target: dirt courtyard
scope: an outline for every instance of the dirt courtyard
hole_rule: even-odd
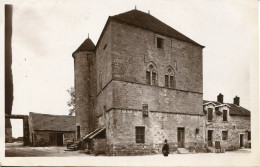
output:
[[[5,150],[5,156],[8,157],[61,157],[88,156],[92,156],[87,154],[86,154],[81,151],[64,151],[66,150],[66,146],[57,146],[41,147],[37,147],[23,146],[23,143],[21,142],[16,142],[12,143],[6,143]],[[225,154],[222,155],[236,154],[242,154],[240,153],[246,154],[251,153],[251,150],[249,149],[241,149],[234,151],[230,152],[226,152]],[[197,154],[170,154],[169,157],[173,155],[176,156],[199,155]],[[216,153],[203,153],[209,155],[213,154],[216,155]],[[158,155],[147,155],[150,156],[162,156],[157,154]]]
[[[34,162],[39,165],[54,165],[52,159],[48,159],[48,157],[58,158],[62,158],[61,164],[68,166],[68,164],[73,164],[101,166],[107,165],[118,166],[139,166],[143,164],[147,164],[150,166],[161,166],[164,164],[169,164],[166,166],[184,166],[198,164],[195,166],[205,166],[205,160],[211,163],[206,163],[206,166],[212,166],[210,165],[219,166],[224,164],[227,166],[235,166],[233,165],[246,166],[251,165],[258,161],[258,157],[251,154],[251,149],[241,149],[224,153],[208,153],[186,154],[169,154],[168,158],[160,154],[139,156],[106,156],[102,155],[98,156],[88,155],[81,152],[83,151],[66,151],[66,146],[58,147],[33,147],[25,146],[21,143],[6,143],[5,157],[8,162],[4,162],[3,164],[15,165],[17,162],[10,158],[18,158],[20,157],[26,159],[23,163],[25,166],[32,163],[31,162],[34,158],[41,157],[40,161]],[[23,162],[19,162],[19,164]]]
[[[77,151],[64,151],[66,150],[66,146],[39,147],[37,147],[23,146],[23,143],[21,142],[16,142],[12,143],[5,143],[5,156],[8,157],[64,157],[83,156],[88,156],[87,154],[81,153]]]

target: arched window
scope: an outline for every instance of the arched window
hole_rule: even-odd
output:
[[[165,87],[170,88],[175,88],[175,80],[174,71],[171,67],[167,67],[165,75]]]
[[[155,63],[154,65],[151,61],[147,66],[146,73],[146,84],[151,85],[156,85],[156,68]]]

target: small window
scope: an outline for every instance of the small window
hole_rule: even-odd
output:
[[[248,140],[251,140],[251,131],[248,131]]]
[[[143,116],[148,116],[148,104],[143,104],[142,108],[143,106]]]
[[[227,110],[223,110],[223,121],[227,121]]]
[[[157,48],[163,48],[163,39],[158,37],[157,38]]]
[[[102,48],[105,50],[107,46],[107,44],[104,44],[106,45]]]
[[[213,109],[212,108],[208,108],[208,121],[212,121],[213,115]]]
[[[145,127],[136,127],[136,143],[145,143]]]
[[[222,140],[228,140],[228,131],[222,131]]]

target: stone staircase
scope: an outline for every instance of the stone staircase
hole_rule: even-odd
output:
[[[189,150],[185,148],[178,148],[177,150],[177,154],[191,154],[191,152],[189,152]]]
[[[80,149],[81,145],[81,141],[75,141],[75,142],[67,144],[67,150],[64,151],[76,151]]]
[[[215,151],[215,147],[208,147],[209,152],[210,152],[214,153]]]

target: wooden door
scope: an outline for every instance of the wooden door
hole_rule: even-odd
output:
[[[57,133],[57,146],[63,146],[63,133]]]
[[[244,135],[242,134],[240,134],[240,147],[244,147],[244,141],[243,138],[244,140]]]
[[[208,130],[208,147],[212,147],[213,146],[212,141],[212,136],[213,130]]]
[[[178,137],[178,146],[179,148],[183,148],[184,147],[184,143],[185,137],[184,128],[178,128],[177,139]]]
[[[57,137],[56,133],[49,133],[49,145],[52,146],[56,146],[57,144]]]

